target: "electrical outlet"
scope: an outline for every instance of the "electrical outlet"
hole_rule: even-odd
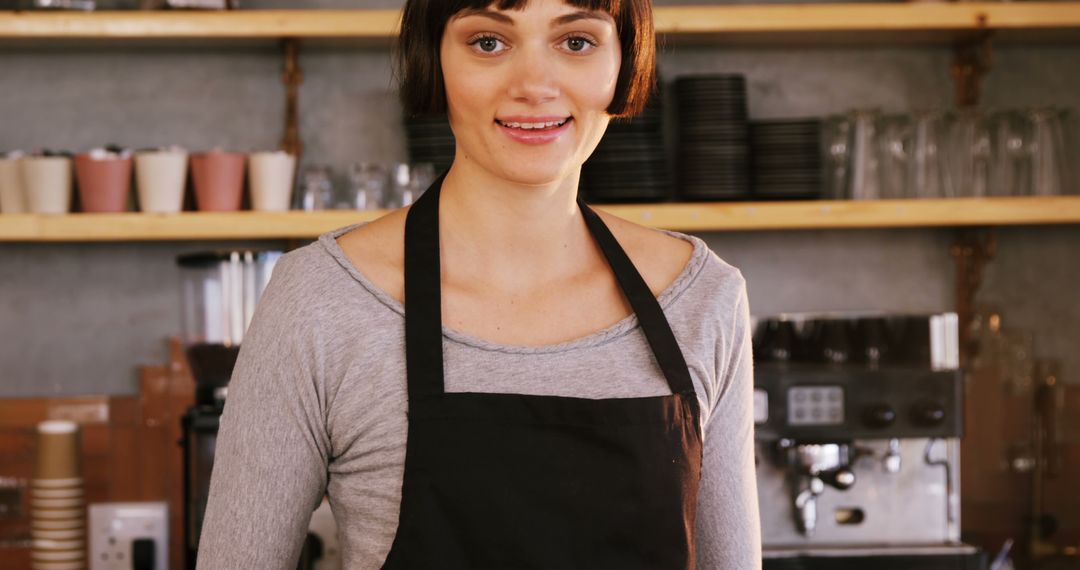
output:
[[[168,507],[166,502],[139,502],[135,503],[97,503],[89,505],[90,570],[168,570]]]

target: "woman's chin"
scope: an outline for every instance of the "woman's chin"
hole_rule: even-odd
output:
[[[561,182],[571,175],[576,175],[580,168],[580,164],[567,161],[562,163],[551,161],[546,161],[541,164],[502,164],[497,171],[509,182],[516,184],[528,186],[544,186]]]

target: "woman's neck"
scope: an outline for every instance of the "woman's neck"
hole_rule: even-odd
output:
[[[480,280],[490,286],[517,290],[578,274],[590,265],[595,255],[594,246],[576,202],[580,169],[562,179],[541,185],[518,184],[497,176],[468,161],[457,161],[445,178],[441,190],[440,221],[445,277],[452,282],[474,282]]]

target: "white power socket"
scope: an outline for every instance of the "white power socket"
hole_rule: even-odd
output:
[[[168,570],[168,505],[164,502],[139,502],[135,503],[97,503],[89,505],[90,570],[129,570],[133,569],[134,545],[137,540],[152,540],[153,570]]]

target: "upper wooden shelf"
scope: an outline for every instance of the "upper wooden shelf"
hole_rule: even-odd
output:
[[[937,227],[1060,224],[1080,224],[1080,196],[1046,198],[949,199],[941,200],[670,203],[638,205],[603,205],[599,208],[644,225],[686,232],[717,231]],[[270,213],[256,212],[220,213],[140,214],[0,215],[0,242],[72,242],[267,239],[311,239],[327,231],[380,216],[383,211],[335,211]]]
[[[1040,2],[996,3],[928,3],[741,5],[655,7],[655,23],[664,43],[863,43],[940,43],[966,39],[983,30],[993,30],[995,40],[1034,42],[1080,41],[1080,2]],[[185,39],[226,40],[296,38],[333,39],[387,46],[398,31],[399,10],[242,10],[199,12],[173,11],[53,12],[33,11],[0,13],[0,40],[181,40]]]

